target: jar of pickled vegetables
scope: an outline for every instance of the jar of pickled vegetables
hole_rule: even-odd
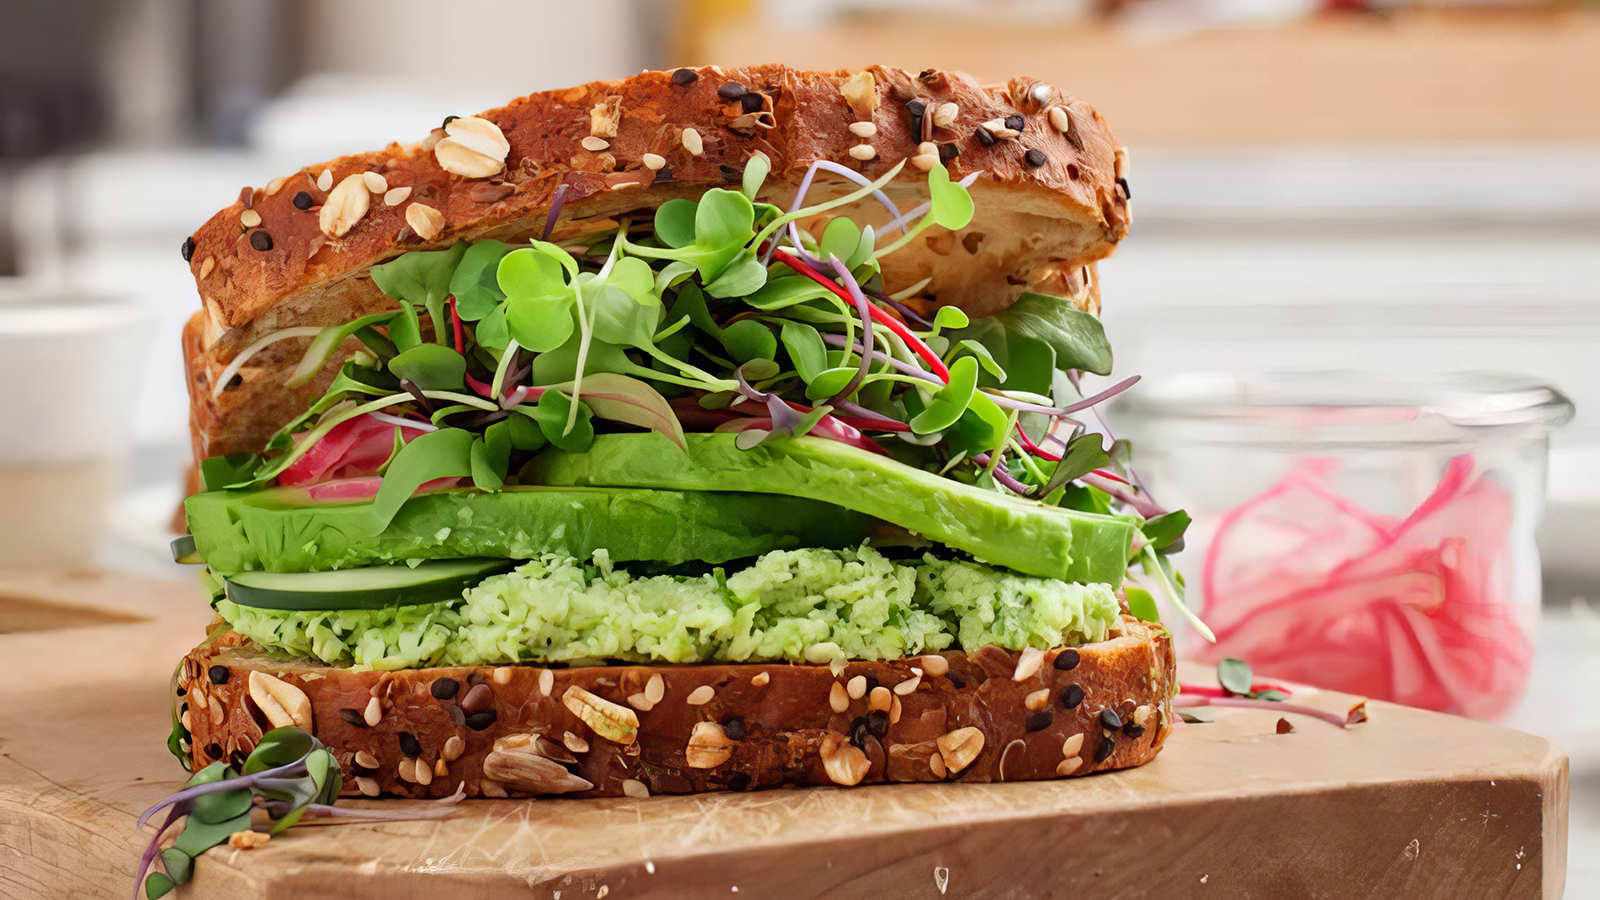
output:
[[[1217,636],[1212,644],[1167,616],[1186,656],[1206,663],[1234,656],[1275,677],[1482,719],[1501,718],[1518,700],[1529,676],[1540,607],[1541,576],[1535,533],[1543,508],[1549,433],[1572,418],[1572,404],[1555,389],[1524,378],[1482,374],[1388,381],[1350,372],[1250,377],[1195,375],[1139,386],[1113,409],[1111,423],[1134,444],[1139,474],[1156,501],[1168,508],[1185,508],[1193,518],[1178,565],[1186,580],[1189,603]]]

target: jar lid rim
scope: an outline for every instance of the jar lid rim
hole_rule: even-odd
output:
[[[1319,370],[1311,371],[1274,371],[1246,374],[1200,372],[1147,381],[1118,398],[1117,406],[1127,413],[1156,419],[1221,420],[1247,420],[1269,417],[1290,409],[1325,413],[1350,412],[1350,424],[1372,425],[1368,412],[1390,420],[1393,413],[1405,413],[1402,419],[1434,418],[1459,427],[1480,428],[1535,425],[1551,430],[1569,422],[1575,413],[1571,401],[1556,388],[1530,376],[1484,371],[1421,376],[1401,375],[1386,376],[1355,370]],[[1337,424],[1324,418],[1323,424]]]

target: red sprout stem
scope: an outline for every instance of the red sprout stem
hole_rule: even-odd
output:
[[[945,383],[949,382],[949,370],[933,351],[905,325],[892,315],[878,307],[869,303],[867,307],[874,321],[885,326],[902,340],[927,363],[932,371]],[[855,301],[843,287],[785,250],[774,250],[774,257],[832,292],[845,302],[854,305]]]
[[[453,328],[454,345],[456,352],[464,354],[463,326],[458,312],[456,299],[451,295],[448,301]]]

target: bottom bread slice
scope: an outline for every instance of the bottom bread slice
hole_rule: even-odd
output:
[[[1170,731],[1176,679],[1172,645],[1165,629],[1124,616],[1107,641],[1069,649],[1014,652],[995,647],[885,661],[850,662],[838,672],[827,666],[768,664],[447,667],[391,671],[357,671],[270,656],[236,633],[221,631],[187,656],[179,670],[177,690],[195,769],[219,760],[241,762],[266,730],[290,723],[309,730],[331,749],[345,770],[345,796],[447,797],[464,785],[466,796],[637,796],[808,785],[930,781],[987,782],[1048,779],[1140,765],[1153,759]]]

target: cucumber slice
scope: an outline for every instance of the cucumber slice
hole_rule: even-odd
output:
[[[189,565],[202,564],[206,561],[198,552],[193,534],[184,534],[174,539],[169,546],[175,563]]]
[[[519,561],[502,559],[457,559],[425,562],[417,566],[391,565],[306,573],[245,572],[229,577],[225,587],[227,599],[242,606],[283,610],[365,610],[440,602],[461,598],[463,591],[489,576],[511,570]]]

